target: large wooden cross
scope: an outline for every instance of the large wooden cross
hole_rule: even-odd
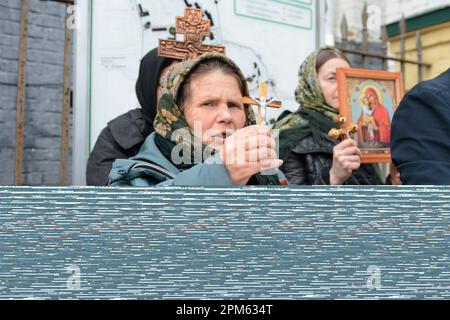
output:
[[[267,118],[266,120],[267,112],[267,108],[269,107],[278,109],[282,107],[282,102],[271,98],[267,98],[268,86],[267,82],[263,82],[259,84],[259,98],[247,97],[243,97],[243,105],[258,105],[258,112],[257,125],[263,125],[263,123],[267,126]],[[264,109],[264,117],[262,112]]]
[[[210,20],[206,20],[202,19],[203,13],[201,9],[185,8],[185,12],[183,17],[176,17],[176,34],[183,34],[185,38],[184,41],[179,41],[167,39],[159,39],[158,55],[179,60],[188,60],[209,52],[225,54],[225,46],[209,45],[203,44],[204,38],[210,35]]]

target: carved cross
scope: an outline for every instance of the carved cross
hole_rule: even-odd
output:
[[[188,60],[209,52],[225,54],[225,46],[209,45],[203,44],[204,38],[210,35],[210,20],[206,20],[202,19],[203,13],[201,9],[185,8],[185,12],[183,17],[176,17],[176,34],[184,34],[184,41],[179,41],[167,39],[159,39],[158,55],[179,60]]]
[[[267,98],[267,91],[268,86],[266,81],[259,84],[259,98],[247,97],[243,97],[243,105],[258,105],[258,113],[257,124],[262,125],[263,123],[267,125],[267,108],[269,107],[278,109],[282,107],[282,102],[271,98]],[[262,112],[264,109],[264,118]]]

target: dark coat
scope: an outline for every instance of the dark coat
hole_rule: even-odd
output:
[[[393,118],[391,134],[392,138],[391,145],[393,161],[399,170],[402,182],[409,185],[450,185],[450,69],[438,77],[432,80],[423,82],[414,87],[404,98],[400,104]]]
[[[87,185],[94,186],[106,186],[108,183],[108,175],[111,170],[113,162],[117,159],[127,159],[137,154],[146,138],[153,130],[153,129],[144,118],[142,114],[142,109],[138,108],[130,111],[109,122],[107,126],[102,130],[90,155],[88,160],[87,171]]]
[[[284,165],[279,169],[284,173],[290,184],[299,185],[329,185],[330,181],[329,172],[332,166],[333,152],[333,148],[337,144],[324,135],[321,144],[314,140],[312,136],[308,136],[300,141],[292,150],[283,157]],[[343,185],[374,185],[383,184],[377,173],[372,165],[362,165],[359,169],[353,172],[352,176]]]
[[[173,60],[157,56],[157,49],[152,49],[141,61],[139,75],[136,84],[136,94],[140,104],[141,108],[130,111],[116,118],[108,123],[107,127],[102,130],[88,159],[86,175],[87,185],[92,186],[106,186],[108,183],[108,175],[111,170],[113,162],[117,159],[127,159],[136,155],[139,151],[145,140],[153,130],[153,122],[156,115],[157,105],[157,90],[159,83],[160,72]]]

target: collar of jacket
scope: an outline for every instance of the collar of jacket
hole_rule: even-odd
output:
[[[176,176],[181,172],[168,160],[164,157],[155,144],[155,133],[152,133],[145,141],[139,153],[135,156],[129,159],[117,159],[114,164],[109,176],[109,180],[110,184],[124,179],[127,180],[135,178],[135,174],[131,171],[135,171],[138,176],[140,169],[133,169],[136,165],[141,164],[150,163],[156,165],[161,168],[168,171]]]

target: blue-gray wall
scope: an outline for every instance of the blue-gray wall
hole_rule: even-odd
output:
[[[60,152],[61,144],[61,122],[64,48],[65,4],[48,1],[29,0],[28,47],[27,53],[26,76],[25,134],[24,147],[23,180],[24,185],[54,185],[59,183]],[[0,5],[0,185],[12,185],[14,181],[16,104],[18,69],[20,22],[20,0],[1,0]],[[69,170],[68,177],[70,182],[71,157],[69,151]],[[73,118],[70,114],[70,124]]]

